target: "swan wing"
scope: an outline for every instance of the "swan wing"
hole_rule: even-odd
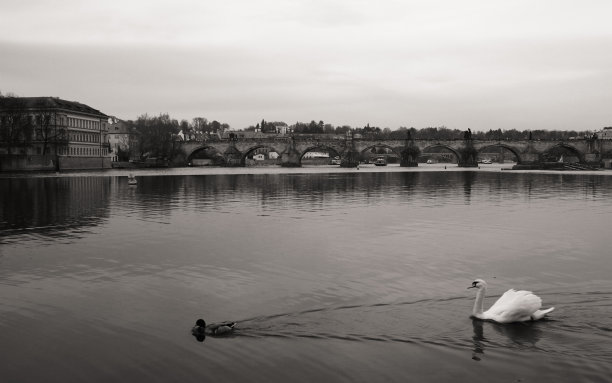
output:
[[[500,310],[505,310],[506,307],[515,299],[517,295],[517,291],[513,289],[509,289],[493,304],[487,312],[496,312]]]
[[[518,291],[511,289],[503,294],[491,307],[490,309],[483,313],[486,319],[491,319],[501,323],[509,323],[529,320],[531,319],[531,315],[541,308],[542,302],[540,298],[531,292],[522,290]]]
[[[554,310],[554,307],[549,308],[544,310],[538,310],[532,314],[532,319],[535,320],[539,320],[545,317],[546,315]]]

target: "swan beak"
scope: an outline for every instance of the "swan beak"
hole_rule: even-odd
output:
[[[476,288],[476,286],[471,286],[466,289]]]

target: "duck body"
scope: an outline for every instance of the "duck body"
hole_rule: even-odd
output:
[[[236,324],[236,322],[229,321],[217,323],[209,324],[207,325],[203,319],[198,319],[195,326],[192,329],[192,334],[197,336],[200,335],[204,335],[217,336],[226,335],[232,333]]]
[[[472,313],[472,317],[484,320],[489,320],[501,323],[507,323],[531,321],[539,320],[543,318],[549,313],[553,311],[554,307],[542,310],[542,299],[530,291],[509,289],[487,310],[483,312],[483,306],[487,285],[485,281],[481,279],[476,279],[469,288],[477,288],[478,292]]]

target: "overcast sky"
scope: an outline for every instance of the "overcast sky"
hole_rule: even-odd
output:
[[[233,129],[244,128],[261,120],[288,122],[320,120],[333,124],[360,127],[368,123],[385,128],[443,126],[465,130],[516,129],[596,130],[612,124],[612,0],[369,0],[187,0],[155,1],[0,0],[0,92],[28,96],[52,96],[77,101],[123,119],[134,119],[143,114],[169,113],[175,119],[203,117],[229,123]]]

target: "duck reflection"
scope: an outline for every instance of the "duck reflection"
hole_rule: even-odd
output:
[[[207,337],[203,334],[199,334],[193,333],[192,334],[198,342],[204,342],[204,341],[206,338]]]
[[[536,347],[537,342],[541,339],[542,332],[538,327],[537,322],[522,322],[518,323],[502,324],[476,319],[472,319],[473,331],[472,342],[473,340],[472,359],[480,362],[485,353],[485,345],[491,347],[495,345],[510,348],[516,348],[523,349]],[[492,328],[496,334],[487,339],[484,334],[484,328],[485,324],[488,328]],[[496,335],[502,335],[501,337]]]

